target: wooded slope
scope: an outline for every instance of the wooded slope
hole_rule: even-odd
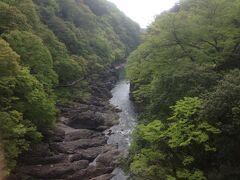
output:
[[[100,74],[115,61],[123,60],[137,45],[140,40],[140,30],[139,26],[128,18],[112,4],[105,0],[12,0],[0,0],[0,125],[0,135],[3,146],[4,144],[5,157],[7,161],[7,166],[9,170],[13,169],[16,164],[16,160],[21,153],[28,150],[32,143],[37,143],[42,139],[46,131],[53,126],[55,121],[57,112],[56,103],[62,104],[67,102],[74,98],[86,98],[90,95],[88,91],[88,87],[89,79],[97,81]],[[74,82],[78,82],[75,88],[63,87]]]
[[[183,0],[167,12],[162,13],[148,29],[143,42],[136,51],[131,54],[128,60],[128,75],[131,81],[132,95],[140,112],[141,125],[136,128],[129,164],[130,171],[136,179],[215,179],[239,179],[240,158],[239,154],[240,146],[240,66],[240,0]]]

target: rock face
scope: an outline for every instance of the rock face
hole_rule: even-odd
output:
[[[105,130],[118,123],[118,118],[117,113],[119,110],[111,106],[108,101],[111,96],[110,91],[116,79],[112,74],[104,83],[97,84],[93,84],[91,89],[94,96],[89,102],[75,102],[74,105],[60,108],[61,111],[60,116],[55,128],[50,131],[46,141],[33,147],[31,151],[21,157],[21,164],[13,174],[8,178],[13,180],[30,179],[54,179],[99,180],[108,180],[113,177],[112,173],[116,166],[118,166],[122,154],[116,147],[107,144],[107,138],[104,133]]]

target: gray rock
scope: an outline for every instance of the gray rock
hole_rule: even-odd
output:
[[[69,157],[65,154],[59,154],[57,155],[48,156],[44,157],[38,156],[34,157],[34,156],[29,158],[25,157],[25,163],[27,163],[29,165],[44,164],[42,165],[47,164],[54,164],[62,162],[63,162]]]
[[[20,172],[27,176],[44,179],[51,179],[66,178],[68,175],[73,173],[74,172],[74,168],[73,165],[69,164],[61,163],[62,164],[57,164],[44,166],[40,165],[30,166],[24,166],[20,168]]]
[[[71,127],[78,129],[85,129],[96,130],[100,125],[104,124],[104,120],[103,117],[99,116],[100,115],[95,114],[95,112],[89,110],[86,112],[76,114],[71,118],[70,118],[68,123],[67,121],[67,125],[69,125]]]
[[[79,171],[72,175],[67,178],[67,179],[72,180],[88,180],[102,175],[111,173],[113,170],[113,168],[111,167],[102,168],[98,168],[94,166],[90,166],[86,169],[84,169]]]
[[[76,130],[66,134],[65,139],[65,141],[72,141],[80,139],[87,139],[94,138],[102,135],[100,134],[102,133],[98,133],[98,132],[86,129],[78,129],[80,130]]]
[[[89,161],[87,160],[79,160],[81,161],[76,161],[74,164],[74,171],[76,171],[84,169],[88,167],[89,163]]]
[[[105,174],[91,179],[89,180],[111,180],[114,175],[112,174]]]
[[[101,146],[105,144],[106,144],[107,140],[106,137],[102,136],[101,136],[99,137],[98,137],[90,139],[81,139],[73,141],[57,143],[53,143],[51,144],[51,148],[56,150],[57,152],[62,153],[72,154],[73,153],[80,149],[86,149],[88,148]]]
[[[97,167],[103,168],[106,167],[116,167],[120,162],[120,158],[122,157],[122,153],[119,150],[115,149],[116,150],[111,150],[104,153],[100,154],[96,160],[96,163]]]

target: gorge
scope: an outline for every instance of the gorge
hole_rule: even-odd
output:
[[[142,29],[113,4],[106,0],[0,0],[0,164],[0,178],[14,180],[54,179],[87,180],[240,180],[240,21],[240,0],[180,0],[170,9],[156,16],[154,22],[146,29]]]
[[[60,108],[61,110],[59,120],[54,128],[49,135],[48,142],[42,143],[34,146],[31,151],[20,159],[24,164],[8,179],[22,179],[26,178],[47,179],[79,179],[83,180],[92,179],[127,179],[123,172],[119,167],[121,159],[127,156],[130,140],[131,131],[133,130],[136,118],[133,106],[129,98],[129,82],[122,78],[118,79],[116,74],[111,69],[109,73],[104,72],[104,76],[110,77],[102,84],[97,84],[93,93],[94,95],[89,102],[79,102],[74,104],[74,106],[64,106]],[[112,94],[109,92],[112,88]],[[108,78],[104,77],[105,81]]]
[[[119,110],[110,104],[111,90],[117,81],[117,76],[114,65],[120,63],[126,59],[130,52],[134,50],[140,42],[140,26],[117,9],[115,5],[105,0],[22,0],[18,1],[6,0],[0,0],[0,124],[0,138],[6,164],[5,169],[9,179],[111,179],[113,170],[118,166],[123,153],[115,144],[108,144],[108,139],[104,132],[119,122],[118,114]]]

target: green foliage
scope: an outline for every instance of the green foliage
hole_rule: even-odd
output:
[[[138,126],[135,132],[131,158],[129,161],[131,173],[137,178],[148,179],[211,179],[215,180],[230,179],[239,179],[240,175],[237,169],[240,167],[239,147],[239,109],[240,105],[239,100],[239,70],[240,66],[239,62],[240,52],[239,46],[240,42],[239,35],[239,18],[240,4],[238,0],[182,0],[169,11],[158,15],[155,21],[147,30],[144,37],[144,42],[129,56],[127,73],[131,83],[132,96],[140,112],[140,121],[146,124]],[[154,160],[145,153],[146,149],[164,156],[165,160]],[[163,121],[152,121],[159,118]]]
[[[199,165],[205,160],[201,157],[206,157],[216,150],[209,138],[215,134],[219,134],[220,130],[209,124],[205,121],[200,120],[197,115],[202,106],[202,101],[197,98],[188,98],[178,101],[175,106],[172,107],[173,113],[169,119],[165,121],[156,120],[146,125],[139,125],[136,129],[133,136],[134,138],[133,144],[131,148],[131,155],[133,158],[129,168],[135,178],[160,179],[187,179],[191,180],[196,179],[202,180],[206,178],[203,172],[199,169]]]
[[[41,15],[44,21],[62,42],[65,43],[67,48],[71,53],[80,55],[86,57],[86,55],[94,54],[98,56],[102,59],[102,63],[105,64],[125,57],[130,51],[136,47],[140,40],[139,33],[140,35],[140,27],[126,17],[117,9],[108,2],[106,1],[86,1],[82,2],[78,1],[68,1],[62,0],[55,3],[47,3],[39,1],[35,1],[40,7]],[[102,16],[95,16],[95,9],[101,8],[105,7],[109,10]],[[49,7],[58,7],[53,15],[53,11],[49,12]],[[47,19],[43,17],[48,16]]]
[[[239,119],[240,121],[239,106],[240,100],[238,95],[240,91],[240,73],[239,69],[235,69],[226,74],[222,80],[218,82],[218,84],[214,89],[214,90],[204,95],[205,100],[204,107],[202,114],[203,118],[208,117],[210,118],[211,123],[215,124],[216,123],[221,123],[223,126],[229,123],[229,125],[233,125],[232,130],[238,131],[239,126],[240,124]]]
[[[34,28],[38,28],[36,27],[40,24],[38,15],[37,14],[35,7],[32,1],[33,0],[0,0],[8,4],[12,7],[16,7],[16,10],[21,12],[26,18],[26,23],[29,27]]]
[[[51,86],[57,83],[57,75],[53,70],[53,61],[50,53],[46,47],[43,44],[40,38],[28,32],[14,31],[11,32],[11,33],[5,36],[6,40],[8,41],[10,45],[21,57],[21,64],[25,66],[29,67],[31,74],[32,74],[42,83],[47,86]]]
[[[66,46],[71,53],[76,54],[81,54],[86,53],[83,51],[88,51],[86,50],[89,48],[83,47],[87,45],[83,44],[83,42],[79,41],[76,35],[71,29],[72,28],[67,25],[71,26],[71,24],[68,24],[59,18],[55,16],[48,20],[47,24],[52,30],[55,34]]]
[[[1,125],[0,130],[0,140],[4,147],[5,157],[7,161],[7,167],[10,171],[16,164],[16,157],[24,151],[28,149],[30,144],[37,141],[41,138],[41,134],[37,131],[37,127],[40,131],[41,127],[48,128],[47,122],[42,122],[42,118],[47,118],[46,121],[53,121],[48,116],[44,116],[44,114],[50,114],[52,109],[45,109],[45,111],[41,112],[38,103],[41,102],[46,101],[46,104],[43,104],[44,108],[50,108],[54,109],[53,118],[55,118],[55,111],[54,106],[51,106],[41,85],[33,76],[31,76],[27,70],[20,68],[22,67],[18,64],[20,61],[19,55],[16,54],[3,39],[0,39],[0,65],[1,69],[0,80],[0,121]],[[43,96],[38,99],[33,95],[37,93],[35,92],[42,93]],[[28,108],[28,111],[22,111],[21,106]],[[34,112],[40,112],[34,115],[33,109],[38,109]]]
[[[37,30],[36,34],[42,39],[43,43],[48,49],[50,52],[52,56],[53,61],[54,63],[65,60],[69,58],[69,54],[67,50],[66,45],[60,42],[53,32],[46,27],[46,26],[43,25]]]
[[[7,166],[8,170],[10,170],[14,168],[16,164],[16,160],[19,154],[20,154],[24,151],[28,150],[29,146],[31,142],[37,142],[41,139],[41,135],[31,123],[31,122],[24,120],[22,114],[17,111],[11,111],[9,112],[0,112],[0,118],[1,126],[0,128],[1,142],[4,146],[4,149],[5,157],[7,161]]]
[[[119,11],[115,5],[110,3],[105,0],[86,0],[85,2],[93,12],[94,14],[108,22],[113,28],[119,37],[121,41],[125,44],[126,48],[126,52],[129,53],[136,48],[136,46],[140,43],[140,39],[139,37],[140,33],[140,29],[138,24],[134,23],[127,17],[121,12],[119,12]]]
[[[78,80],[81,78],[83,79],[85,75],[85,61],[84,59],[77,56],[73,56],[72,58],[65,61],[61,61],[56,63],[55,67],[57,74],[58,72],[59,77],[59,81],[61,84],[65,84],[70,83],[74,81]]]
[[[177,12],[166,12],[158,16],[153,24],[149,28],[145,36],[144,43],[128,58],[128,75],[132,83],[133,91],[133,98],[140,104],[144,104],[146,111],[161,117],[168,116],[170,111],[169,107],[173,105],[178,100],[186,96],[197,96],[213,86],[216,85],[216,81],[219,80],[219,74],[214,70],[219,69],[239,67],[239,63],[237,60],[239,56],[239,37],[238,27],[233,23],[238,17],[239,3],[236,1],[217,1],[213,0],[209,1],[202,0],[196,1],[181,1]],[[147,118],[157,118],[155,117],[144,116]]]
[[[21,11],[15,7],[9,5],[5,3],[0,1],[0,25],[1,23],[0,30],[0,34],[5,33],[3,32],[8,32],[12,30],[18,29],[25,30],[30,28],[30,27],[27,23],[27,19],[25,15],[21,13]]]
[[[0,58],[0,76],[13,76],[19,71],[19,67],[18,62],[19,64],[19,59],[20,57],[13,51],[12,50],[9,46],[4,40],[0,38],[0,47],[1,51]]]
[[[3,40],[1,40],[1,46],[0,44],[1,51],[0,62],[5,66],[0,66],[4,68],[1,74],[1,90],[2,94],[1,101],[2,108],[7,110],[12,109],[16,110],[24,114],[24,118],[29,120],[42,132],[46,130],[46,128],[51,127],[55,119],[56,112],[55,108],[55,104],[52,98],[48,96],[44,90],[43,86],[35,77],[31,76],[29,72],[26,68],[22,68],[19,64],[20,60],[18,55],[12,51],[8,44]]]
[[[19,57],[9,46],[9,44],[2,39],[0,37],[0,48],[1,52],[0,57],[0,65],[1,70],[0,77],[1,78],[0,83],[1,97],[0,102],[0,106],[3,110],[7,110],[8,109],[13,98],[13,94],[11,89],[14,88],[15,84],[15,79],[14,77],[19,73],[20,69],[20,67],[18,63],[20,58]]]
[[[240,147],[240,141],[239,137],[240,127],[240,99],[239,95],[240,91],[240,71],[236,69],[226,74],[224,77],[212,91],[205,94],[204,96],[205,100],[203,108],[200,114],[202,119],[208,118],[210,124],[213,124],[219,128],[223,133],[215,138],[215,145],[218,150],[213,161],[222,163],[216,165],[220,172],[212,172],[211,175],[212,179],[217,176],[221,178],[218,179],[227,179],[230,173],[232,178],[238,178],[240,174],[235,172],[235,168],[240,167],[240,158],[238,150]],[[228,169],[224,172],[223,168]]]
[[[13,106],[15,108],[19,111],[23,113],[25,118],[30,120],[37,128],[40,132],[46,132],[46,130],[54,124],[56,116],[55,102],[54,101],[51,97],[48,96],[44,90],[43,85],[34,77],[29,75],[29,71],[25,69],[23,69],[16,78],[16,82],[14,92],[18,95],[18,99],[15,100]]]
[[[184,100],[181,100],[177,102],[175,106],[172,107],[173,111],[173,115],[168,119],[172,122],[170,122],[170,126],[168,130],[170,132],[170,136],[167,138],[171,138],[168,142],[170,147],[172,148],[191,145],[190,144],[195,141],[198,144],[205,143],[209,140],[208,133],[208,132],[216,134],[220,132],[220,131],[209,124],[207,122],[201,121],[194,122],[196,117],[193,116],[196,115],[200,109],[202,104],[202,101],[197,98],[184,98]],[[208,144],[204,144],[206,152],[210,146]]]
[[[173,111],[173,116],[169,119],[172,120],[181,119],[183,120],[191,118],[197,112],[201,106],[202,102],[197,98],[184,98],[184,100],[182,100],[178,101],[176,105],[172,107]]]

